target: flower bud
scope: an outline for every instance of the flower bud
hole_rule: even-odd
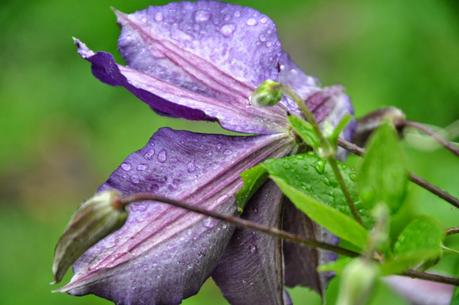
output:
[[[127,213],[122,205],[119,204],[120,194],[115,191],[104,191],[95,195],[83,204],[81,206],[72,217],[66,229],[60,238],[56,246],[52,269],[54,278],[54,283],[60,282],[68,269],[86,250],[105,237],[120,228],[125,222],[127,218]]]
[[[374,288],[378,275],[378,268],[376,264],[372,262],[357,258],[347,265],[343,271],[342,275],[339,295],[337,305],[360,305],[367,304],[367,300]]]
[[[283,95],[280,84],[274,81],[270,80],[266,80],[253,92],[250,98],[250,103],[255,106],[263,107],[276,105],[281,100]]]

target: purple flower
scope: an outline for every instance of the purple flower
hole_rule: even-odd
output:
[[[99,190],[116,189],[125,195],[140,192],[150,192],[227,214],[236,214],[235,195],[242,185],[240,173],[264,160],[288,155],[296,145],[288,125],[287,114],[300,115],[293,101],[285,98],[276,106],[264,108],[251,105],[248,98],[262,81],[271,79],[290,86],[299,93],[322,124],[335,124],[344,115],[352,112],[352,106],[340,87],[321,89],[315,79],[304,74],[281,48],[274,23],[267,17],[252,9],[213,1],[171,3],[164,6],[156,6],[128,15],[116,11],[121,30],[119,50],[127,65],[118,65],[111,54],[91,51],[83,42],[75,40],[80,55],[91,63],[93,74],[107,84],[124,87],[160,114],[192,120],[216,121],[225,129],[246,134],[242,136],[201,134],[164,128],[155,133],[144,147],[126,158]],[[233,227],[219,221],[159,203],[141,202],[129,205],[129,218],[122,228],[99,242],[82,256],[74,266],[74,278],[61,290],[75,295],[96,294],[120,304],[179,304],[181,300],[196,293],[207,278],[211,275],[231,304],[285,304],[289,302],[283,286],[305,285],[322,292],[325,280],[314,270],[318,263],[328,258],[325,253],[282,242],[273,238]],[[266,182],[248,203],[242,217],[271,226],[277,226],[293,232],[322,239],[332,238],[293,207],[272,182]]]

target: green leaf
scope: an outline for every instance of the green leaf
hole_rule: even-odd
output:
[[[459,305],[459,287],[456,287],[454,290],[453,295],[451,300],[450,305]]]
[[[319,272],[334,272],[339,275],[344,269],[347,264],[352,261],[352,258],[348,257],[341,257],[335,261],[325,264],[319,266],[318,269]]]
[[[323,203],[304,193],[298,189],[290,185],[280,177],[271,176],[276,183],[287,197],[292,201],[297,208],[307,215],[314,221],[329,230],[333,234],[355,245],[361,249],[365,247],[368,238],[368,234],[364,227],[357,223],[354,219]]]
[[[311,124],[308,122],[296,116],[289,116],[288,119],[290,123],[294,130],[306,144],[316,150],[320,147],[320,141],[315,133],[313,128]]]
[[[278,159],[267,160],[261,164],[269,173],[273,177],[278,177],[284,180],[288,184],[313,198],[326,204],[351,217],[353,217],[346,200],[333,172],[333,171],[327,162],[312,152]],[[365,223],[370,225],[372,218],[369,211],[365,211],[358,199],[355,180],[356,175],[354,171],[340,162],[338,163],[346,184],[357,207]]]
[[[351,115],[347,114],[339,121],[339,122],[333,130],[332,134],[329,137],[330,142],[336,147],[338,139],[341,134],[348,124],[349,124],[353,117]]]
[[[243,186],[236,196],[236,201],[237,207],[239,212],[242,212],[245,206],[248,201],[259,188],[267,180],[268,174],[264,167],[259,165],[244,171],[241,175],[243,182]]]
[[[373,208],[377,203],[382,202],[386,203],[394,215],[400,208],[403,202],[407,188],[408,176],[405,166],[402,150],[395,130],[390,124],[386,123],[379,127],[370,140],[367,151],[359,172],[359,179],[360,195],[364,205],[369,209]]]
[[[443,230],[435,220],[426,216],[419,216],[411,221],[398,236],[393,248],[393,257],[383,264],[383,269],[386,274],[395,273],[399,273],[413,267],[418,266],[423,263],[434,260],[440,256],[442,252],[441,246],[445,235]]]

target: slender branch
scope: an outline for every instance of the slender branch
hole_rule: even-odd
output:
[[[446,191],[434,185],[422,178],[414,174],[410,173],[409,176],[410,181],[425,189],[435,195],[441,198],[457,208],[459,208],[459,199],[453,196]],[[354,144],[349,142],[342,139],[338,139],[338,145],[356,155],[361,156],[365,155],[365,150],[362,148]]]
[[[362,219],[356,207],[349,190],[347,186],[340,170],[337,162],[335,158],[336,153],[334,148],[323,134],[313,114],[309,109],[306,104],[289,86],[281,85],[282,91],[287,95],[292,98],[302,112],[307,121],[311,124],[314,130],[320,141],[323,154],[329,163],[336,177],[338,183],[344,195],[351,212],[356,221],[362,225],[363,225]]]
[[[217,219],[235,225],[235,226],[260,232],[274,237],[283,239],[310,248],[317,248],[334,252],[341,255],[351,257],[358,257],[360,254],[351,250],[330,244],[310,239],[306,239],[301,236],[275,228],[270,227],[234,216],[225,215],[179,201],[148,193],[138,193],[118,199],[120,208],[134,202],[149,200],[171,205],[180,208],[199,214]],[[409,277],[423,279],[441,283],[449,284],[459,286],[459,279],[450,277],[411,270],[401,274]]]
[[[167,204],[193,212],[220,220],[240,227],[249,229],[282,239],[311,248],[317,248],[334,252],[341,255],[355,257],[359,255],[357,252],[337,246],[312,239],[306,239],[301,236],[272,227],[267,226],[254,222],[243,219],[239,217],[229,215],[225,215],[179,201],[148,193],[138,193],[136,194],[130,195],[120,199],[121,206],[125,206],[131,203],[140,201],[149,200],[156,201]]]
[[[412,278],[424,279],[425,280],[441,283],[457,286],[459,286],[459,278],[455,278],[451,277],[428,273],[423,272],[415,270],[411,270],[404,272],[403,275],[408,276]]]
[[[453,196],[447,192],[436,186],[430,183],[424,179],[418,176],[412,174],[411,173],[409,177],[412,182],[413,182],[437,196],[448,202],[457,208],[459,208],[459,199]]]
[[[448,228],[446,231],[446,235],[451,236],[449,235],[459,234],[459,227],[450,227],[452,228]]]
[[[450,142],[438,133],[432,130],[426,126],[420,123],[406,120],[402,124],[403,126],[413,128],[418,130],[422,132],[431,137],[446,149],[448,150],[457,156],[459,156],[459,147],[456,146]]]

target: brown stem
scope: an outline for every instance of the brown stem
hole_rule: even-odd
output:
[[[444,190],[434,185],[422,178],[411,173],[409,175],[409,180],[427,190],[433,194],[441,198],[451,204],[457,208],[459,208],[459,199],[453,196]],[[365,155],[365,150],[362,148],[354,144],[339,138],[338,145],[356,155],[361,156]]]
[[[281,230],[250,221],[234,216],[223,215],[216,212],[205,209],[182,202],[148,193],[137,193],[119,199],[118,203],[122,206],[125,206],[131,203],[140,201],[151,200],[167,204],[193,212],[210,217],[215,218],[242,228],[249,229],[282,239],[311,248],[317,248],[334,252],[338,254],[350,257],[358,257],[360,254],[351,250],[330,244],[310,239],[305,239],[301,236],[297,235]],[[413,270],[411,270],[401,274],[410,277],[459,286],[459,279],[455,278],[432,274],[422,272]]]
[[[435,282],[447,284],[457,286],[459,286],[459,278],[455,278],[451,277],[428,273],[423,272],[414,270],[411,270],[404,272],[403,275],[408,276],[412,278],[416,278]]]
[[[448,150],[457,156],[459,156],[459,147],[458,147],[451,143],[446,139],[436,132],[432,130],[426,126],[420,123],[406,120],[401,124],[406,127],[410,127],[418,130],[422,132],[431,137],[446,149]]]
[[[450,227],[452,228],[448,228],[446,231],[446,235],[451,236],[449,235],[459,234],[459,227]]]
[[[311,248],[318,248],[334,252],[341,255],[353,257],[359,256],[359,253],[341,247],[311,239],[305,239],[301,236],[294,234],[272,227],[267,226],[240,218],[235,216],[221,214],[214,211],[208,210],[179,201],[148,193],[138,193],[136,194],[130,195],[120,199],[120,203],[124,206],[134,202],[149,200],[161,202],[193,212],[210,217],[215,218],[240,227],[250,229],[295,243]]]

